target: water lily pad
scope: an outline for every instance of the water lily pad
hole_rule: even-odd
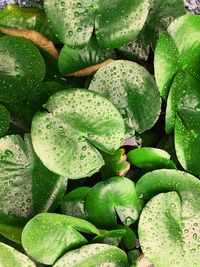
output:
[[[128,136],[134,135],[134,131],[141,133],[149,129],[154,125],[158,118],[160,113],[160,106],[161,104],[159,92],[152,77],[144,68],[137,64],[129,61],[119,60],[111,63],[105,67],[100,69],[95,75],[89,87],[90,90],[95,91],[101,94],[109,99],[119,110],[124,119],[126,126],[126,131]]]
[[[45,75],[45,66],[44,61],[39,51],[32,43],[28,41],[23,38],[14,37],[10,36],[5,36],[0,39],[0,63],[1,61],[0,70],[0,101],[4,102],[13,103],[20,102],[26,98],[33,88],[37,87],[43,79]]]
[[[124,125],[123,120],[117,109],[113,106],[111,102],[98,94],[84,89],[68,89],[57,93],[50,97],[50,98],[45,106],[48,112],[38,112],[33,119],[32,126],[32,136],[34,149],[44,165],[52,171],[61,175],[65,175],[72,179],[81,178],[90,176],[100,169],[104,163],[103,158],[98,150],[112,154],[124,143]]]
[[[61,256],[66,252],[73,249],[77,248],[87,243],[87,240],[80,232],[94,235],[99,234],[97,228],[90,223],[84,220],[69,216],[52,213],[44,213],[36,216],[28,222],[23,230],[22,237],[22,244],[27,254],[37,261],[48,265],[52,264]]]

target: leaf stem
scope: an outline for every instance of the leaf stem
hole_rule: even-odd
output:
[[[99,64],[94,65],[86,68],[82,70],[75,72],[71,74],[66,75],[68,76],[70,76],[79,77],[88,76],[94,73],[101,68],[109,64],[114,61],[113,59],[109,59]]]
[[[43,49],[50,54],[53,58],[58,59],[59,53],[55,46],[53,42],[48,40],[48,39],[38,32],[34,30],[20,29],[16,29],[0,27],[0,32],[1,32],[5,34],[18,37],[22,37],[32,42],[39,47]]]

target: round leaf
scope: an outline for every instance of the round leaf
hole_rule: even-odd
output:
[[[14,37],[10,36],[5,36],[0,39],[0,63],[1,61],[0,70],[0,101],[5,102],[19,102],[26,98],[32,89],[38,86],[43,79],[45,75],[45,66],[44,61],[41,55],[36,47],[32,43],[28,41],[23,38]]]
[[[22,237],[22,244],[27,254],[37,261],[41,263],[49,265],[52,264],[61,256],[67,251],[77,248],[87,243],[87,240],[78,231],[90,234],[98,234],[97,228],[90,223],[84,220],[64,215],[57,214],[53,213],[43,213],[36,216],[27,223],[23,230]]]
[[[200,242],[198,238],[200,231],[200,202],[199,198],[200,190],[200,183],[198,179],[187,173],[174,170],[157,170],[148,173],[143,176],[136,185],[136,190],[139,196],[145,201],[151,199],[142,212],[139,223],[139,236],[143,251],[145,255],[155,266],[162,267],[173,266],[179,262],[178,266],[198,266],[200,249]],[[170,192],[165,194],[161,192]]]
[[[126,125],[127,135],[133,135],[135,131],[139,132],[143,132],[149,129],[154,125],[158,118],[160,113],[160,108],[161,102],[159,93],[152,77],[144,68],[137,64],[132,62],[120,60],[112,63],[101,69],[95,74],[93,79],[90,85],[89,89],[97,92],[108,98],[119,110],[123,117]]]
[[[44,164],[52,171],[61,175],[65,175],[71,179],[82,178],[91,175],[100,169],[104,162],[102,157],[97,149],[101,150],[108,153],[113,153],[124,143],[124,124],[121,116],[113,105],[108,100],[96,93],[83,89],[67,89],[69,90],[59,92],[50,97],[50,98],[45,106],[48,112],[38,113],[35,116],[32,123],[32,137],[34,149]]]
[[[118,177],[114,177],[102,182],[95,185],[88,193],[86,197],[85,204],[85,210],[88,215],[88,219],[93,223],[99,227],[103,229],[109,229],[116,228],[117,224],[117,215],[124,225],[128,226],[135,222],[138,218],[141,206],[140,200],[139,200],[135,191],[134,184],[132,181],[126,178]]]
[[[60,259],[54,264],[54,267],[84,267],[105,266],[126,267],[128,266],[127,258],[125,253],[117,247],[105,244],[89,244],[91,245],[86,245],[80,248],[73,251],[71,251],[67,253]]]
[[[0,103],[0,138],[4,136],[7,132],[9,128],[10,124],[10,114],[8,110],[2,105]]]
[[[69,46],[78,48],[86,46],[92,35],[94,30],[100,47],[107,48],[117,48],[129,42],[135,38],[144,25],[149,9],[149,0],[143,0],[139,1],[135,0],[130,1],[128,0],[116,0],[109,6],[107,1],[89,0],[80,1],[78,0],[65,0],[61,1],[57,0],[53,2],[52,0],[45,0],[44,3],[45,11],[54,31],[57,35],[61,42]]]
[[[0,243],[0,266],[5,267],[9,267],[13,266],[18,267],[36,267],[36,266],[28,257],[9,246],[2,243]]]
[[[29,136],[25,136],[25,141],[23,141],[21,137],[16,135],[11,135],[0,139],[0,170],[1,174],[0,185],[0,233],[10,239],[15,241],[20,242],[21,229],[28,219],[38,213],[44,211],[53,210],[64,195],[66,186],[66,178],[54,174],[44,167],[35,154],[32,147],[31,141]]]
[[[154,169],[164,168],[169,169],[167,168],[172,169],[176,168],[175,164],[170,160],[171,156],[166,151],[159,149],[155,148],[143,147],[142,148],[138,148],[133,150],[128,153],[128,160],[134,165],[139,168],[145,168],[153,170]]]

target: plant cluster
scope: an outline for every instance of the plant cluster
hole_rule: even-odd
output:
[[[200,263],[200,123],[200,18],[197,14],[187,14],[182,0],[116,0],[112,1],[86,0],[45,0],[43,1],[27,1],[25,8],[24,1],[5,6],[0,12],[0,265],[4,267],[32,267],[36,266],[71,267],[199,267]]]

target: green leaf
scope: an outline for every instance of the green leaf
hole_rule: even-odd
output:
[[[145,201],[151,199],[146,205],[141,214],[139,224],[139,238],[145,257],[156,266],[161,267],[174,267],[176,263],[179,267],[187,266],[198,266],[200,249],[200,242],[198,238],[200,231],[200,201],[199,197],[200,191],[200,184],[199,179],[187,173],[174,170],[158,170],[145,174],[136,185],[136,190],[139,195]]]
[[[178,159],[184,169],[196,175],[200,175],[200,167],[198,163],[200,159],[200,149],[199,145],[200,131],[200,113],[198,110],[187,107],[184,107],[179,110],[178,115],[176,120],[175,131],[175,146]]]
[[[200,46],[198,41],[200,37],[200,33],[199,29],[200,25],[200,17],[196,15],[187,14],[187,15],[182,16],[171,23],[168,29],[169,35],[165,34],[161,38],[158,42],[155,52],[155,75],[157,84],[162,96],[166,99],[166,97],[169,91],[171,83],[175,75],[178,70],[184,70],[200,80]]]
[[[38,86],[43,79],[45,75],[45,68],[44,61],[41,55],[36,47],[32,43],[22,38],[15,37],[9,36],[4,37],[0,38],[0,95],[0,101],[5,102],[13,103],[20,102],[26,98],[32,89]]]
[[[88,216],[88,220],[95,224],[100,228],[105,229],[112,229],[117,227],[117,215],[125,226],[128,226],[135,222],[138,218],[141,206],[140,200],[139,200],[135,191],[134,184],[132,181],[126,178],[118,177],[117,176],[104,181],[100,182],[93,187],[88,193],[86,197],[85,204],[85,209]]]
[[[64,75],[68,75],[86,68],[103,62],[108,59],[116,58],[114,50],[102,50],[99,46],[97,42],[95,37],[92,37],[86,47],[82,49],[75,49],[71,48],[66,45],[63,48],[60,53],[58,63],[60,72]]]
[[[104,163],[102,156],[97,149],[101,150],[107,153],[114,153],[124,142],[124,124],[121,116],[113,105],[108,100],[96,93],[83,89],[70,89],[56,93],[50,98],[45,106],[48,112],[38,112],[33,119],[32,126],[32,136],[34,149],[42,161],[44,165],[52,171],[61,175],[65,175],[71,179],[75,179],[90,176],[99,170]]]
[[[110,155],[105,153],[103,153],[103,157],[105,162],[105,164],[100,170],[102,178],[106,178],[104,179],[114,176],[125,176],[125,175],[128,171],[130,168],[130,163],[126,162],[127,158],[125,152],[126,151],[122,148],[121,148],[117,150],[114,155]]]
[[[139,1],[134,0],[130,2],[129,0],[116,0],[111,4],[108,5],[108,1],[88,0],[81,1],[77,0],[64,0],[61,2],[57,0],[53,2],[50,0],[45,0],[44,5],[47,16],[55,33],[56,33],[61,42],[69,46],[76,48],[82,48],[88,44],[94,30],[100,47],[105,48],[117,48],[133,40],[138,34],[144,25],[149,9],[149,0],[143,0]]]
[[[76,217],[83,219],[87,219],[87,216],[84,209],[85,199],[90,189],[89,187],[78,187],[63,197],[61,204],[61,209],[62,213],[68,215]]]
[[[154,125],[158,118],[160,113],[160,108],[161,102],[159,93],[152,77],[144,68],[137,64],[129,61],[119,60],[109,64],[105,67],[100,69],[95,75],[90,85],[89,89],[97,92],[108,98],[119,110],[124,119],[126,126],[126,132],[128,136],[132,136],[134,133],[136,131],[140,133],[145,131],[149,129]]]
[[[0,104],[0,138],[4,136],[7,132],[9,128],[10,124],[10,114],[8,110],[4,106]]]
[[[43,104],[45,104],[50,96],[59,91],[61,91],[65,89],[65,87],[61,84],[57,82],[52,81],[48,81],[46,82],[42,82],[39,87],[34,88],[34,89],[29,96],[28,101],[28,105],[32,112],[32,114],[36,113],[36,111],[41,110]]]
[[[32,147],[31,141],[29,136],[25,135],[25,142],[20,136],[12,135],[0,139],[0,170],[1,174],[0,185],[0,233],[9,239],[19,242],[22,228],[28,219],[38,213],[55,209],[65,192],[66,186],[66,178],[54,174],[44,167],[35,154]]]
[[[183,0],[164,0],[166,1],[160,0],[150,0],[150,9],[148,17],[142,30],[135,40],[124,47],[120,48],[120,50],[129,60],[136,59],[140,59],[147,60],[149,53],[149,47],[151,46],[154,51],[156,44],[157,40],[162,32],[165,32],[172,21],[181,16],[185,14],[186,12],[184,5]]]
[[[19,267],[36,267],[36,265],[25,255],[19,252],[13,248],[9,246],[2,243],[0,243],[0,266],[5,267],[12,267],[10,266]]]
[[[142,148],[138,148],[133,150],[128,153],[128,158],[129,162],[139,168],[150,169],[148,170],[161,169],[163,168],[168,169],[176,169],[174,162],[170,159],[171,157],[169,153],[165,151],[157,148],[143,147]]]
[[[157,44],[155,52],[155,58],[154,62],[155,74],[156,82],[162,97],[166,100],[167,99],[170,88],[170,87],[177,72],[179,71],[180,67],[180,61],[179,57],[178,50],[171,36],[166,32],[161,35],[157,43]]]
[[[105,266],[126,267],[128,266],[127,258],[125,253],[117,247],[105,244],[89,244],[91,245],[86,245],[80,248],[73,251],[71,251],[67,253],[55,263],[53,267],[62,267],[66,266],[75,267],[84,267]]]
[[[46,16],[43,10],[34,8],[24,7],[20,7],[16,5],[11,4],[7,6],[0,12],[0,27],[19,29],[23,29],[34,30],[41,33],[43,35],[48,39],[53,41],[57,41],[57,39],[53,34],[51,30],[48,25],[47,21]]]
[[[125,229],[121,228],[123,229],[119,229],[108,231],[104,230],[102,234],[100,236],[96,236],[92,241],[92,243],[102,243],[115,246],[118,246],[120,242],[121,242],[126,233],[126,229],[124,228]]]
[[[77,248],[87,243],[87,241],[83,235],[79,232],[90,234],[99,234],[98,229],[90,223],[84,220],[69,216],[52,213],[43,213],[36,216],[27,223],[23,230],[22,237],[22,244],[27,254],[37,261],[48,265],[52,264],[67,251]]]

